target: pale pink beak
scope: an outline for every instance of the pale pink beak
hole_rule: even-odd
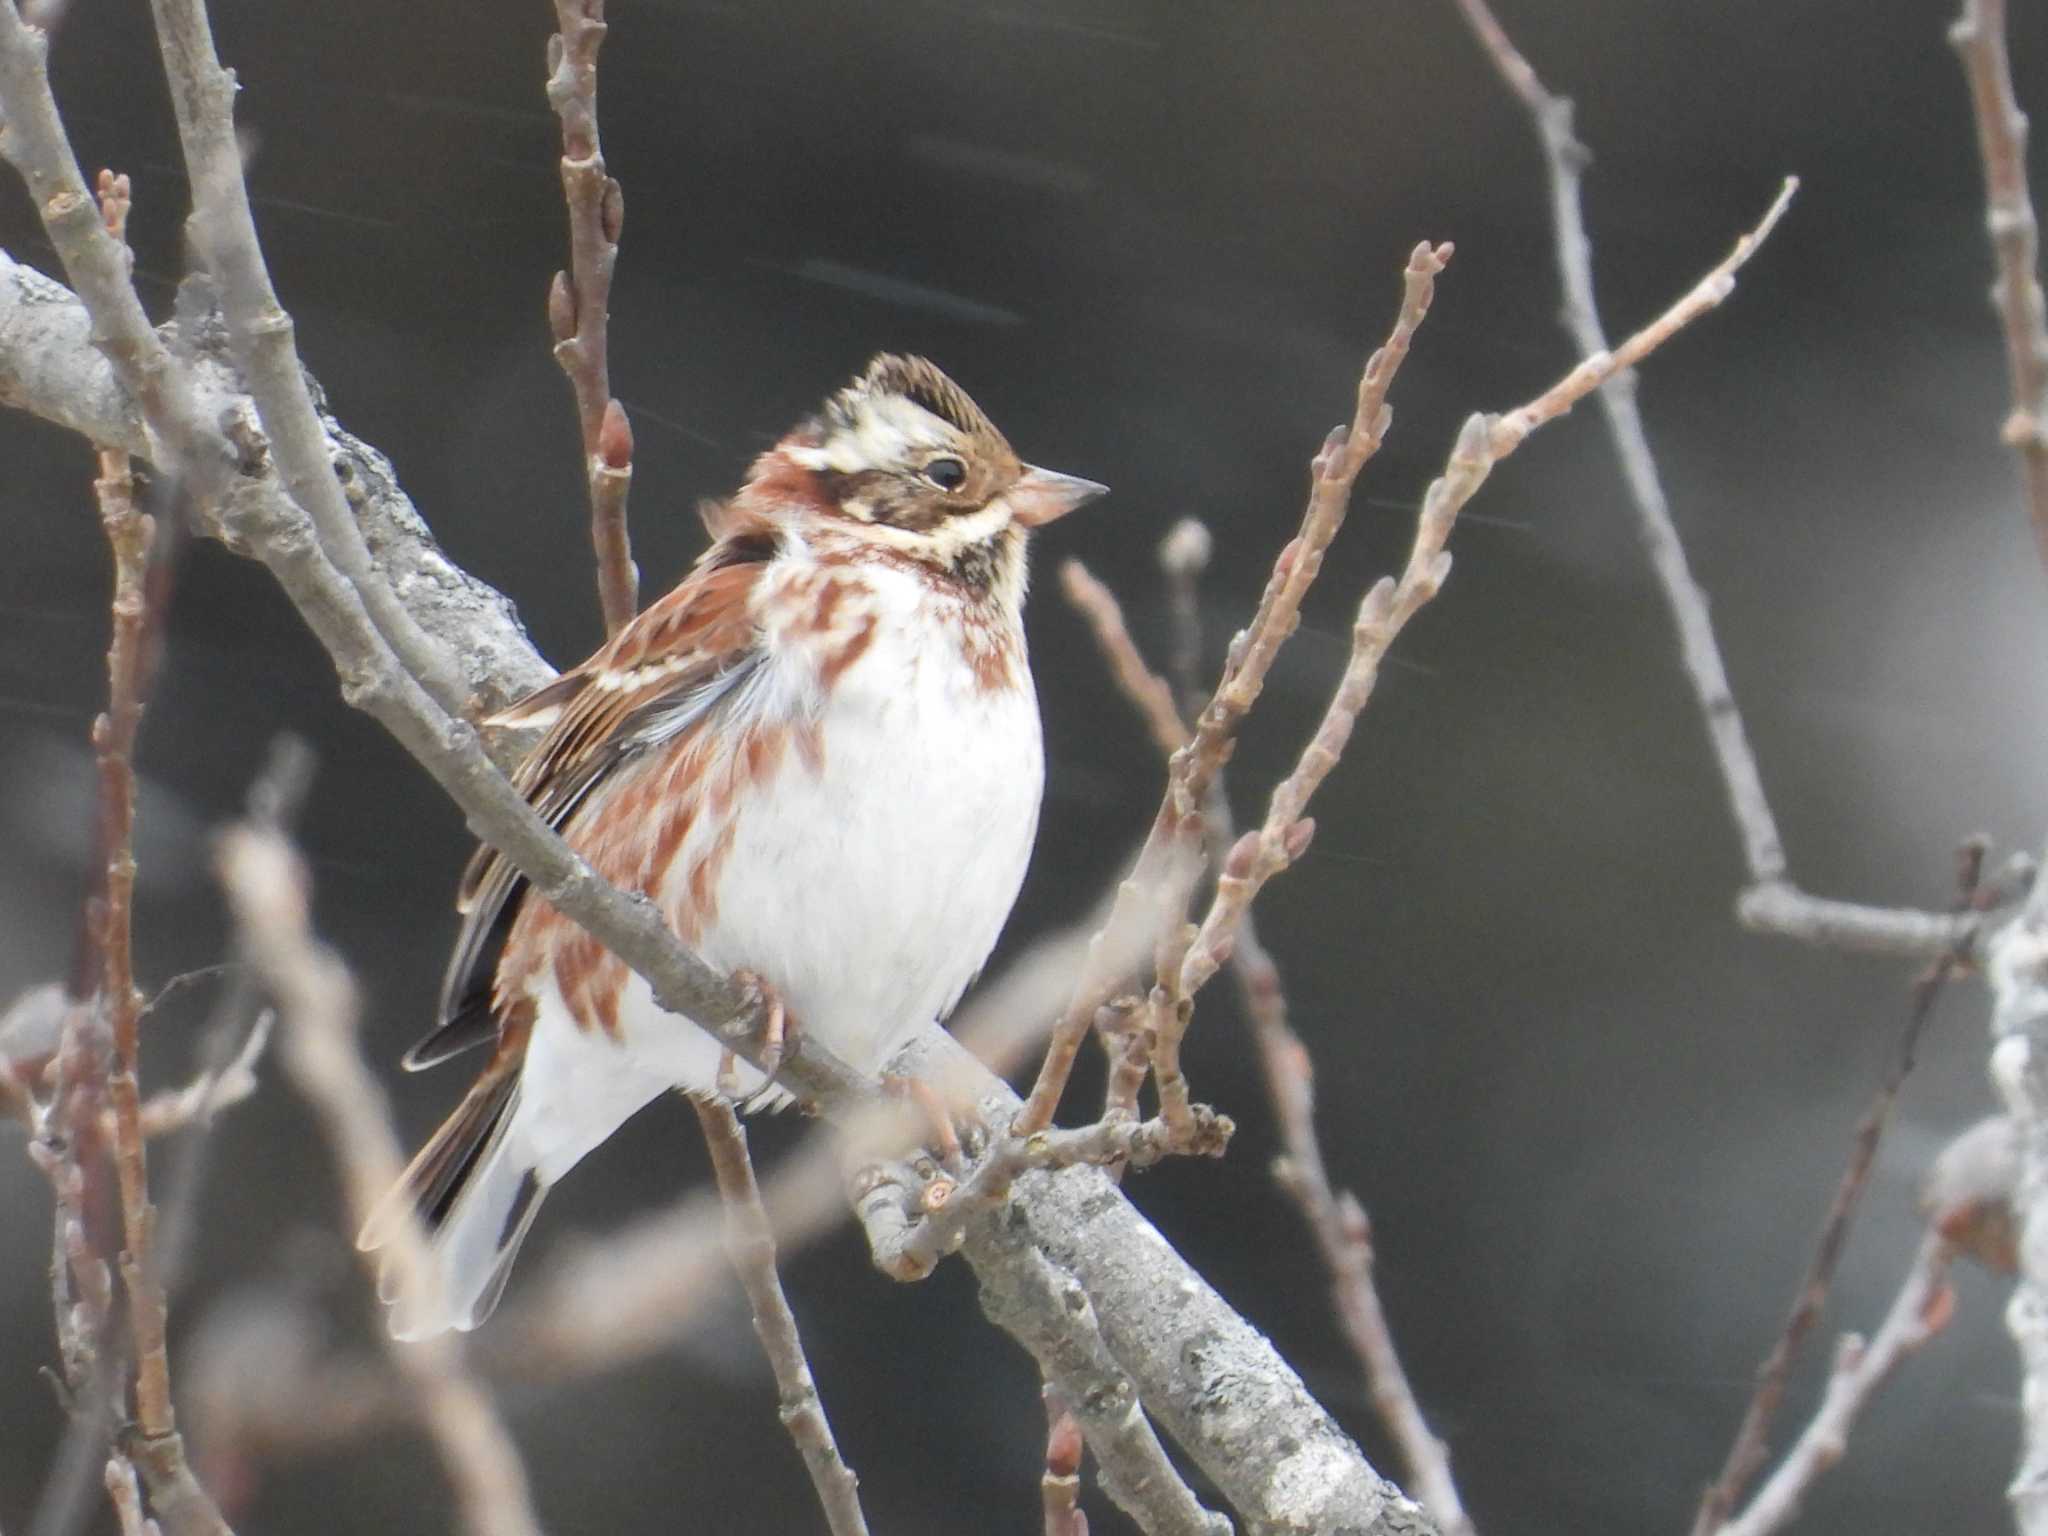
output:
[[[1021,477],[1010,489],[1006,496],[1015,522],[1027,528],[1039,528],[1106,494],[1109,488],[1096,482],[1027,465]]]

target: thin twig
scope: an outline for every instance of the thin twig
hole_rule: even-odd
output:
[[[1885,1129],[1905,1081],[1915,1066],[1918,1044],[1946,982],[1964,967],[1963,956],[1951,953],[1930,964],[1914,982],[1909,1015],[1896,1056],[1853,1134],[1850,1153],[1780,1336],[1757,1372],[1755,1388],[1721,1471],[1702,1497],[1693,1527],[1693,1536],[1711,1536],[1725,1525],[1768,1456],[1768,1434],[1784,1395],[1792,1366],[1822,1312]],[[1981,883],[1984,845],[1972,842],[1959,853],[1959,907],[1969,907]]]
[[[100,790],[100,842],[106,862],[96,924],[100,971],[95,1009],[104,1017],[113,1048],[107,1060],[106,1092],[112,1123],[111,1147],[120,1199],[122,1246],[118,1264],[127,1306],[127,1354],[134,1366],[134,1424],[119,1454],[146,1472],[163,1518],[174,1534],[226,1532],[218,1512],[189,1473],[171,1402],[166,1309],[154,1246],[155,1213],[149,1201],[146,1146],[139,1080],[140,1026],[144,1003],[133,974],[134,833],[136,809],[134,758],[152,670],[150,560],[156,533],[152,519],[138,508],[132,466],[125,451],[102,448],[94,488],[113,561],[108,707],[92,727]],[[103,171],[98,178],[97,214],[106,239],[125,251],[130,192],[128,178]],[[122,1486],[132,1490],[132,1468]]]
[[[2016,101],[2006,43],[2006,0],[1965,0],[1948,36],[1961,58],[1972,100],[1987,197],[1986,222],[1996,268],[1992,297],[2003,326],[2013,402],[2000,437],[2018,453],[2027,508],[2042,558],[2048,563],[2048,311],[2038,273],[2038,222],[2029,196],[2026,157],[2027,118]]]
[[[337,1165],[354,1225],[363,1221],[397,1180],[405,1164],[382,1087],[360,1058],[356,987],[346,965],[309,931],[310,885],[302,863],[278,829],[245,822],[221,834],[216,863],[246,955],[277,999],[286,1024],[280,1044],[280,1062],[298,1090],[313,1106]],[[488,1393],[468,1373],[458,1341],[445,1336],[409,1345],[386,1341],[394,1364],[409,1383],[452,1485],[464,1528],[475,1536],[539,1536],[524,1467]],[[418,1229],[403,1226],[383,1256],[398,1265],[403,1285],[424,1283],[430,1260]]]
[[[1313,1059],[1292,1023],[1278,966],[1260,939],[1252,911],[1241,913],[1229,962],[1258,1049],[1283,1148],[1273,1167],[1276,1180],[1295,1202],[1314,1237],[1328,1274],[1337,1318],[1365,1374],[1373,1404],[1404,1459],[1410,1486],[1446,1536],[1472,1536],[1474,1528],[1452,1474],[1448,1446],[1430,1429],[1403,1366],[1374,1281],[1370,1222],[1353,1193],[1333,1189],[1315,1128]],[[1160,558],[1174,621],[1174,652],[1183,696],[1192,696],[1202,647],[1197,579],[1207,560],[1209,540],[1201,523],[1182,523],[1161,545]],[[1209,842],[1225,849],[1236,843],[1235,821],[1219,774],[1208,801]]]
[[[1048,1383],[1041,1392],[1047,1423],[1047,1436],[1040,1490],[1043,1536],[1089,1536],[1089,1521],[1079,1506],[1081,1485],[1080,1472],[1085,1442],[1078,1423],[1054,1386]]]
[[[958,1245],[970,1221],[1004,1200],[1021,1171],[1169,1152],[1219,1153],[1234,1128],[1227,1118],[1192,1103],[1179,1067],[1179,1049],[1192,1015],[1192,997],[1228,958],[1237,924],[1265,884],[1304,855],[1315,830],[1304,814],[1310,798],[1334,766],[1376,682],[1380,662],[1406,623],[1437,594],[1452,565],[1446,544],[1458,513],[1493,470],[1537,428],[1560,417],[1620,369],[1632,366],[1733,292],[1734,277],[1781,217],[1797,184],[1788,181],[1758,224],[1686,294],[1613,352],[1589,357],[1537,397],[1500,416],[1475,413],[1463,425],[1442,473],[1425,494],[1404,572],[1376,583],[1361,603],[1346,670],[1318,728],[1291,772],[1273,792],[1263,826],[1243,836],[1225,859],[1211,903],[1198,929],[1180,940],[1177,968],[1160,977],[1146,1003],[1161,1110],[1156,1123],[1102,1123],[1071,1132],[1048,1132],[1045,1124],[1111,981],[1096,957],[1118,925],[1117,911],[1155,901],[1157,886],[1146,883],[1147,857],[1189,847],[1180,828],[1182,795],[1195,790],[1193,845],[1199,848],[1202,804],[1221,764],[1222,743],[1204,749],[1204,725],[1174,757],[1165,799],[1135,872],[1120,887],[1110,922],[1094,938],[1083,978],[1059,1023],[1030,1098],[981,1161],[937,1209],[922,1211],[898,1231],[876,1226],[883,1198],[863,1201],[863,1216],[876,1262],[901,1279],[921,1276]],[[1305,528],[1339,518],[1357,469],[1343,429],[1333,433],[1312,465],[1315,487]],[[1259,613],[1281,612],[1280,628],[1292,630],[1299,595],[1289,596],[1299,560],[1319,561],[1328,537],[1303,534],[1283,552]],[[1202,719],[1239,709],[1229,702],[1254,653],[1272,654],[1250,638],[1264,633],[1257,618],[1232,644],[1223,680]],[[1412,256],[1400,335],[1427,306],[1415,296],[1441,266],[1446,251],[1423,244]],[[1375,387],[1381,377],[1369,363],[1360,398],[1372,400],[1371,423],[1383,434],[1389,418]],[[1090,1010],[1076,1025],[1075,1007],[1089,998]],[[1341,483],[1345,496],[1326,496],[1323,488]]]
[[[1187,743],[1189,734],[1170,684],[1147,664],[1130,633],[1117,598],[1079,559],[1070,558],[1061,565],[1060,580],[1069,603],[1085,618],[1120,690],[1136,709],[1163,755],[1169,759]]]
[[[1846,903],[1810,895],[1786,883],[1749,887],[1738,896],[1737,915],[1746,928],[1808,943],[1860,953],[1930,961],[1950,953],[1972,954],[1986,931],[1986,918],[1981,913],[1944,913]]]
[[[140,1018],[143,1002],[132,972],[132,904],[136,867],[134,855],[135,782],[133,756],[144,707],[141,661],[146,614],[146,567],[154,531],[150,518],[135,507],[134,482],[125,453],[104,452],[95,489],[114,562],[113,625],[108,657],[109,705],[93,726],[107,859],[99,923],[102,970],[98,1001],[107,1014],[115,1049],[107,1087],[114,1125],[115,1162],[121,1194],[125,1250],[121,1265],[136,1363],[136,1423],[143,1437],[158,1440],[173,1433],[163,1306],[151,1255],[151,1224],[138,1072]]]
[[[1768,1536],[1793,1521],[1815,1481],[1840,1461],[1857,1418],[1899,1365],[1945,1327],[1954,1310],[1954,1293],[1946,1278],[1954,1251],[1937,1233],[1925,1235],[1905,1280],[1875,1335],[1867,1341],[1854,1334],[1845,1334],[1839,1342],[1828,1383],[1815,1414],[1776,1469],[1739,1516],[1721,1527],[1721,1536]]]
[[[559,30],[549,39],[547,95],[562,125],[563,149],[560,171],[570,224],[571,262],[569,271],[554,275],[547,305],[555,355],[574,391],[588,487],[599,593],[607,634],[616,634],[637,612],[638,573],[632,559],[627,519],[633,442],[624,407],[610,392],[608,365],[608,305],[623,219],[623,196],[620,184],[606,173],[597,123],[597,57],[607,31],[603,0],[554,0]]]
[[[1705,596],[1688,565],[1638,407],[1634,375],[1619,371],[1601,387],[1601,406],[1630,494],[1630,506],[1677,629],[1684,666],[1712,744],[1753,885],[1773,885],[1786,879],[1785,853],[1724,665]],[[1542,145],[1550,191],[1555,252],[1564,293],[1562,320],[1581,356],[1604,354],[1608,345],[1594,294],[1591,245],[1584,221],[1580,182],[1592,156],[1574,135],[1572,102],[1550,93],[1492,15],[1485,0],[1457,0],[1460,8],[1505,82],[1529,112]]]
[[[865,1536],[868,1526],[860,1504],[857,1477],[841,1457],[777,1271],[775,1234],[763,1204],[740,1119],[729,1102],[690,1098],[700,1121],[725,1210],[726,1249],[751,1305],[755,1328],[777,1381],[780,1417],[802,1457],[833,1536]]]
[[[1392,420],[1385,398],[1433,297],[1435,279],[1452,255],[1452,247],[1425,242],[1414,248],[1405,271],[1403,305],[1387,341],[1369,358],[1362,374],[1352,423],[1332,431],[1315,460],[1308,503],[1297,536],[1282,550],[1251,623],[1233,642],[1223,678],[1196,723],[1193,736],[1173,760],[1160,809],[1130,878],[1124,882],[1101,936],[1105,953],[1115,932],[1134,926],[1167,934],[1183,925],[1186,901],[1199,872],[1200,807],[1209,781],[1220,766],[1240,723],[1258,697],[1277,652],[1297,626],[1300,605],[1348,511],[1350,490],[1367,461],[1376,453]],[[1091,953],[1054,1034],[1015,1130],[1025,1137],[1049,1126],[1078,1053],[1100,1009],[1123,978]],[[1156,924],[1144,918],[1155,911],[1164,917]]]

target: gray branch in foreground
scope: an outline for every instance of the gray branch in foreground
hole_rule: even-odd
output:
[[[1134,1382],[1147,1412],[1195,1462],[1259,1536],[1299,1536],[1329,1532],[1415,1536],[1435,1530],[1422,1510],[1373,1469],[1267,1341],[1183,1260],[1100,1169],[1077,1167],[1019,1176],[1011,1204],[970,1226],[961,1251],[987,1290],[1025,1285],[1009,1234],[1022,1228],[1052,1265],[1075,1278],[1092,1304],[1103,1341]],[[1008,1123],[1022,1101],[941,1030],[931,1029],[898,1054],[889,1070],[961,1086],[994,1127]],[[1055,1370],[1061,1392],[1078,1405],[1077,1384]],[[1102,1447],[1091,1433],[1089,1447],[1102,1460]]]
[[[323,415],[329,457],[336,462],[353,511],[379,571],[418,624],[456,658],[464,684],[482,712],[497,709],[546,682],[555,672],[533,649],[510,601],[457,566],[438,546],[383,454]],[[91,341],[91,319],[73,291],[0,250],[0,404],[27,412],[101,444],[147,458],[155,451],[141,413]],[[166,326],[167,349],[183,356],[197,412],[239,437],[256,420],[252,404],[204,336],[182,337]],[[211,533],[237,547],[225,528],[255,518],[273,522],[292,517],[292,502],[268,456],[250,453],[237,468]],[[508,761],[525,743],[514,739],[494,744]]]
[[[1019,1180],[1013,1208],[1052,1261],[1069,1271],[1089,1294],[1103,1338],[1136,1385],[1147,1408],[1261,1536],[1346,1529],[1367,1536],[1430,1531],[1426,1518],[1373,1470],[1264,1338],[1233,1311],[1097,1171],[1075,1169]],[[0,400],[103,441],[147,447],[139,416],[91,345],[89,324],[75,296],[0,254]],[[452,569],[391,483],[385,461],[349,440],[367,472],[362,516],[388,519],[389,537],[369,537],[371,552],[399,596],[426,623],[422,598],[458,636],[469,616],[477,624],[477,645],[457,651],[475,669],[478,692],[501,696],[523,690],[516,675],[547,675],[500,596],[465,577],[459,585],[439,574]],[[261,469],[236,480],[223,512],[229,529],[291,532],[305,526],[277,479]],[[1012,1110],[1016,1100],[935,1025],[915,1042],[913,1057],[972,1071]],[[611,893],[652,930],[621,956],[640,970],[650,948],[681,953],[651,907]],[[248,403],[218,382],[226,375],[198,370],[216,409],[253,421]],[[486,771],[468,728],[450,721],[446,732],[468,742],[469,752],[451,752],[466,777]],[[979,1273],[1001,1275],[1008,1259],[971,1238],[964,1252]],[[562,873],[562,889],[588,876],[577,861]],[[321,601],[345,601],[345,591],[323,583]]]

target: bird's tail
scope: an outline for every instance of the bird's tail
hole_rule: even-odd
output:
[[[412,1161],[399,1182],[362,1227],[357,1247],[382,1254],[378,1277],[379,1298],[391,1305],[390,1332],[400,1341],[475,1328],[494,1308],[547,1186],[518,1123],[521,1059],[509,1052],[490,1065],[459,1106]],[[401,1235],[410,1220],[425,1244],[405,1244]],[[412,1275],[405,1250],[421,1253],[423,1273]]]

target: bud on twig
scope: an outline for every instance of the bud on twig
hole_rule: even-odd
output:
[[[551,332],[557,342],[573,340],[577,332],[578,318],[576,299],[567,272],[557,271],[550,286],[547,303],[547,313]]]
[[[628,418],[620,401],[614,398],[607,403],[598,436],[598,455],[605,468],[615,471],[624,471],[631,467],[633,448],[633,437]]]

